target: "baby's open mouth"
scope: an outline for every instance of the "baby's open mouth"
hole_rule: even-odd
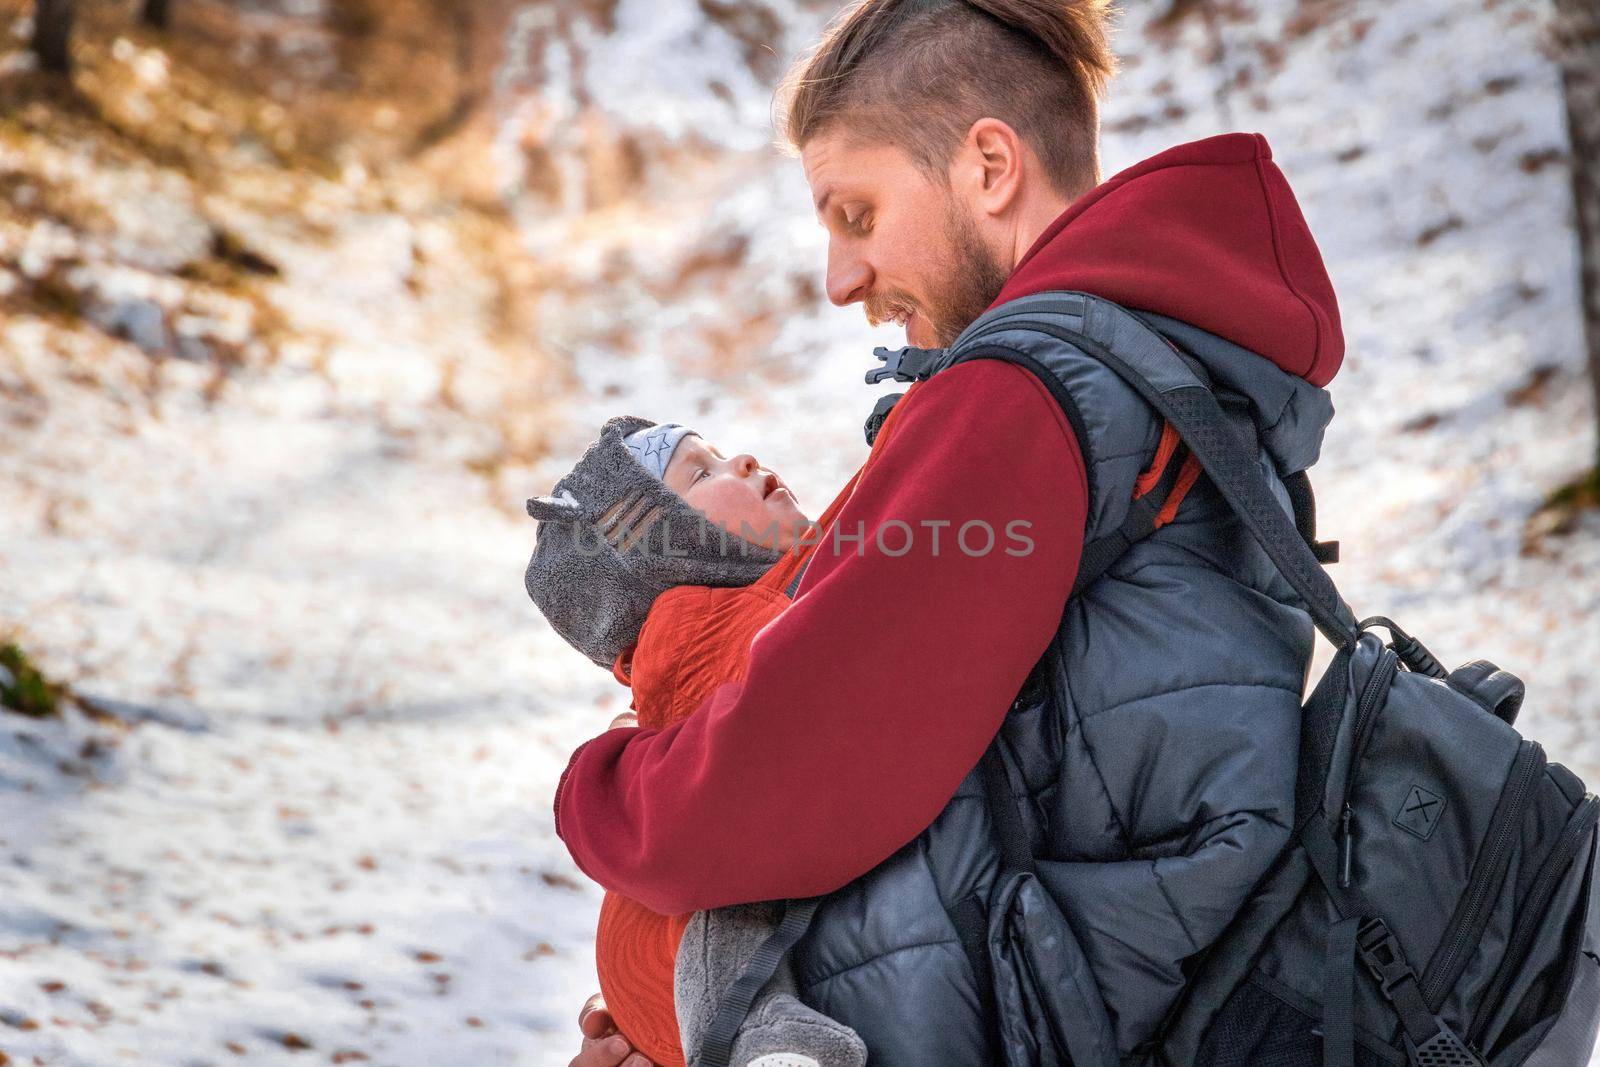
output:
[[[769,472],[762,487],[762,499],[766,500],[779,493],[787,494],[792,502],[794,499],[792,491],[785,485],[781,481],[776,475]]]

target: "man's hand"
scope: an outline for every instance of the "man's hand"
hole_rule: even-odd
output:
[[[619,1033],[600,993],[595,993],[586,1002],[580,1012],[579,1023],[583,1038],[582,1051],[570,1062],[569,1067],[655,1067],[650,1060],[641,1053],[633,1052],[631,1044]]]

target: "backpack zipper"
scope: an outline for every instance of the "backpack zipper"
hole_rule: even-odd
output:
[[[1379,711],[1386,702],[1386,696],[1398,672],[1399,658],[1393,648],[1385,647],[1358,700],[1351,754],[1350,767],[1346,777],[1344,799],[1347,808],[1357,768],[1368,742]]]
[[[1355,821],[1350,798],[1359,764],[1376,720],[1378,710],[1386,703],[1385,697],[1397,674],[1399,658],[1392,648],[1384,647],[1358,699],[1350,758],[1343,789],[1339,816],[1340,838],[1339,887],[1347,890],[1352,883]]]
[[[1497,1006],[1520,969],[1536,935],[1548,917],[1545,913],[1552,895],[1581,847],[1594,828],[1600,813],[1600,799],[1591,794],[1585,797],[1570,819],[1516,911],[1525,920],[1513,930],[1501,963],[1473,1019],[1468,1034],[1473,1047],[1478,1046]]]
[[[1463,901],[1424,975],[1421,993],[1431,1010],[1437,1010],[1442,997],[1458,980],[1480,938],[1496,895],[1504,879],[1511,850],[1520,835],[1523,812],[1538,777],[1544,772],[1545,760],[1542,748],[1535,742],[1522,740],[1507,780],[1505,795],[1492,816],[1485,844],[1473,869],[1477,876],[1470,881]]]

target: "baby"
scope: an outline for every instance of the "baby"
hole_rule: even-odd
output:
[[[640,726],[661,727],[689,716],[716,687],[742,677],[755,634],[788,605],[815,530],[782,480],[744,452],[730,457],[682,425],[624,416],[608,419],[596,441],[550,495],[529,500],[528,513],[541,521],[525,584],[536,605],[565,640],[630,687]],[[595,943],[601,991],[617,1026],[639,1051],[664,1067],[698,1067],[706,1034],[726,993],[778,923],[780,904],[739,905],[683,916],[663,917],[617,893],[604,895]],[[786,961],[756,997],[731,1046],[736,1067],[864,1067],[866,1047],[854,1030],[800,1003],[791,965]]]

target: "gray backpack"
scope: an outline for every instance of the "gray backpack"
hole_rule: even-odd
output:
[[[1012,301],[982,316],[947,353],[885,352],[888,373],[907,378],[906,365],[926,359],[1009,358],[1005,350],[985,350],[984,335],[994,330],[1039,329],[1102,360],[1165,417],[1287,580],[1337,653],[1304,706],[1294,832],[1287,847],[1221,938],[1189,967],[1191,979],[1167,1026],[1157,1060],[1169,1067],[1480,1067],[1579,1067],[1587,1063],[1600,1025],[1600,915],[1594,878],[1600,799],[1512,727],[1525,694],[1523,682],[1481,659],[1449,672],[1418,642],[1385,617],[1357,621],[1321,565],[1337,553],[1315,539],[1314,509],[1304,472],[1283,472],[1297,513],[1292,521],[1270,490],[1252,443],[1235,431],[1204,369],[1133,312],[1108,348],[1037,314],[1081,306],[1082,294],[1047,293]],[[1121,544],[1086,546],[1085,563],[1099,566],[1143,533],[1133,515]],[[995,811],[1002,836],[1015,815]]]

